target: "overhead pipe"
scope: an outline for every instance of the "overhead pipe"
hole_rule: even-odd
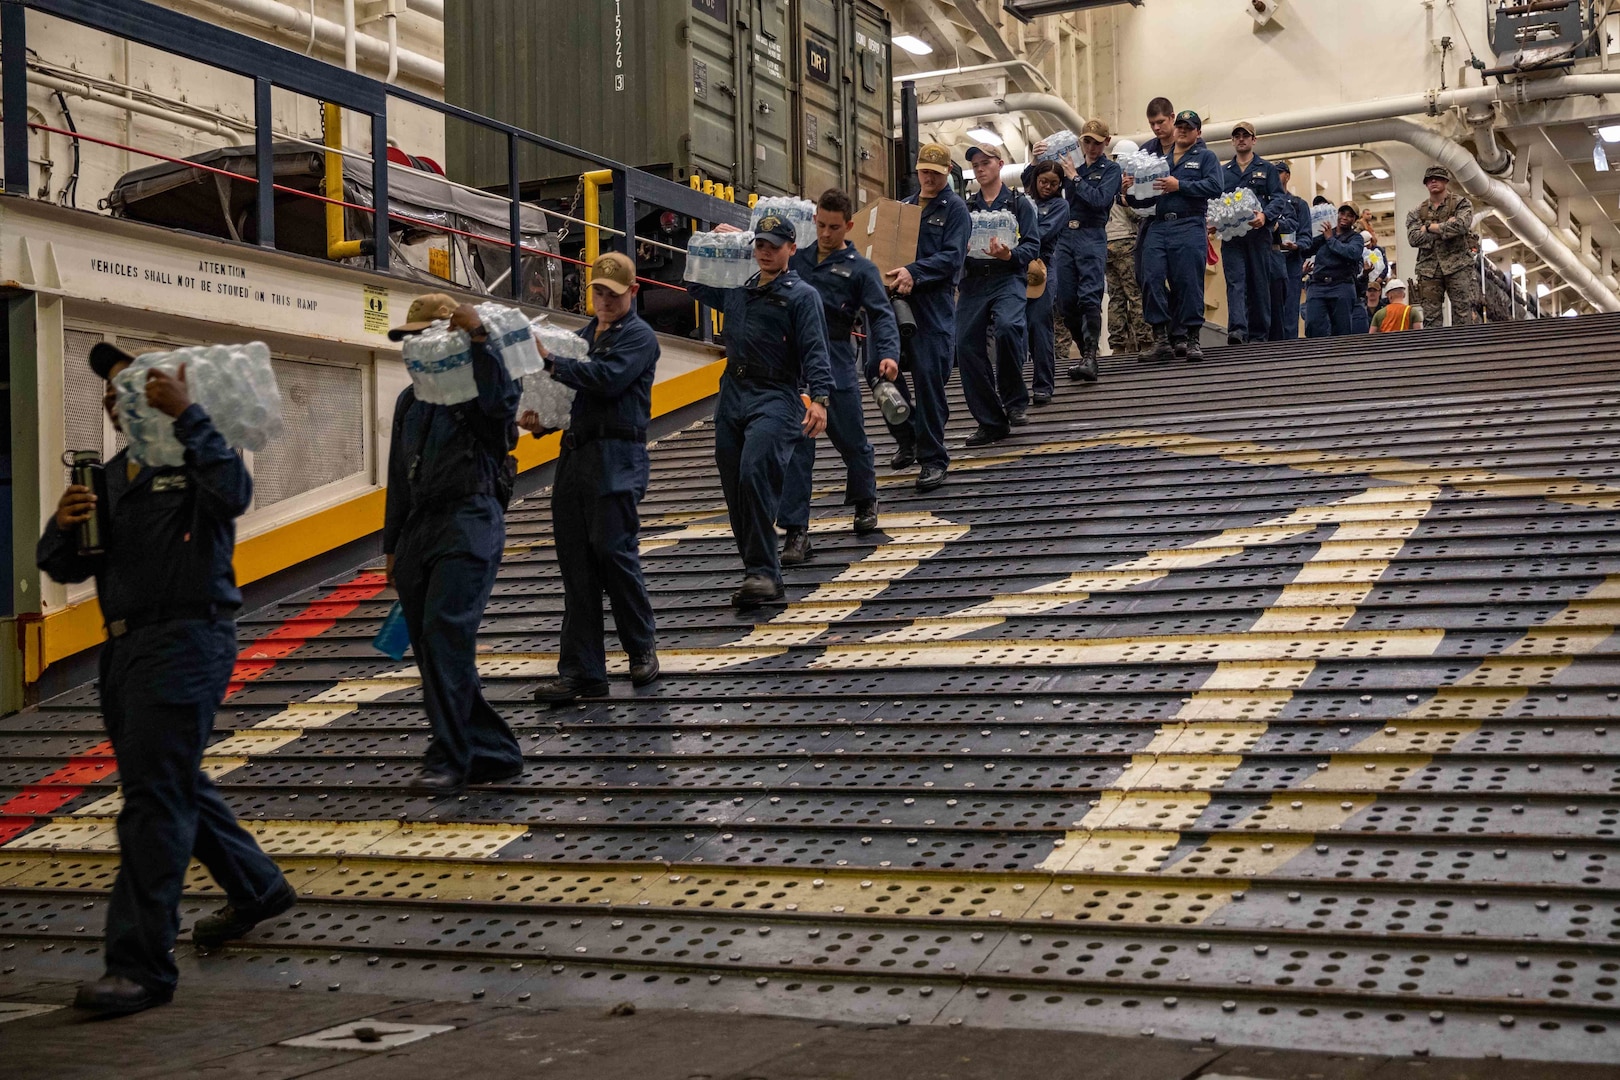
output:
[[[445,17],[445,5],[444,0],[409,0],[407,8],[411,11],[420,13],[430,18],[443,22]]]
[[[165,121],[220,137],[235,145],[243,143],[242,133],[222,122],[188,114],[130,97],[114,94],[89,85],[30,70],[27,76],[27,82],[70,96]]]
[[[1419,93],[1254,117],[1250,118],[1263,138],[1316,128],[1419,115],[1435,115],[1458,107],[1475,111],[1489,109],[1497,102],[1514,105],[1579,96],[1599,96],[1620,93],[1620,73],[1614,74],[1571,75],[1478,87],[1428,91]],[[1205,123],[1202,131],[1207,143],[1228,140],[1235,120]],[[1128,136],[1139,144],[1152,136],[1144,133]]]
[[[1403,142],[1450,170],[1454,180],[1469,194],[1493,205],[1504,224],[1531,250],[1577,290],[1594,308],[1606,312],[1620,312],[1620,292],[1600,278],[1581,256],[1538,215],[1513,186],[1486,173],[1474,156],[1449,138],[1408,120],[1387,119],[1378,121],[1356,123],[1267,138],[1267,151],[1274,155],[1320,152],[1380,142]]]
[[[988,97],[938,102],[920,106],[918,110],[918,120],[921,125],[974,117],[1019,112],[1040,112],[1060,120],[1069,130],[1077,132],[1084,128],[1085,121],[1072,106],[1056,95],[1032,93],[1010,93],[997,97]]]
[[[335,49],[346,49],[347,34],[344,25],[308,13],[278,0],[209,0],[212,4],[296,35],[301,39],[313,36],[323,44]],[[400,49],[397,53],[397,74],[442,88],[446,80],[444,63],[410,50]],[[385,41],[357,32],[354,39],[356,55],[380,66],[388,63],[389,47]]]
[[[944,78],[958,75],[984,73],[1014,69],[1021,69],[1048,91],[1052,89],[1050,81],[1036,66],[1027,60],[1014,59],[997,61],[974,65],[932,70],[915,74],[897,75],[892,77],[891,81],[898,84],[908,81],[918,81],[936,78]],[[411,0],[414,8],[416,0]]]
[[[344,63],[346,70],[353,72],[358,71],[356,53],[358,32],[356,18],[356,0],[343,0]]]
[[[1469,110],[1463,118],[1473,132],[1476,150],[1475,155],[1482,168],[1494,177],[1502,177],[1513,169],[1515,159],[1511,152],[1502,147],[1496,137],[1494,109],[1487,107],[1476,110]]]

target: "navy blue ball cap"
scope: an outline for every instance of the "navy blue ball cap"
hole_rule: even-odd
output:
[[[89,365],[96,374],[104,380],[108,379],[113,368],[121,363],[131,363],[135,360],[131,355],[108,342],[101,342],[92,346],[89,356]]]
[[[757,225],[754,233],[755,241],[763,240],[776,247],[780,247],[787,243],[796,243],[797,231],[792,222],[773,213],[762,218]]]

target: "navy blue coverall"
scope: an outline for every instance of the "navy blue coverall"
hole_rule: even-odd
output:
[[[1030,398],[1021,373],[1027,353],[1026,301],[1028,263],[1039,255],[1040,234],[1035,207],[1022,193],[1004,185],[993,202],[986,203],[981,192],[971,195],[966,205],[970,212],[1008,210],[1016,217],[1018,235],[1010,259],[968,257],[959,291],[956,330],[956,357],[968,410],[981,426],[998,430],[1009,429],[1009,412],[1027,407]],[[997,357],[992,370],[987,342],[993,330]]]
[[[1364,241],[1357,226],[1353,225],[1347,229],[1336,227],[1331,238],[1318,233],[1301,241],[1300,248],[1306,256],[1314,257],[1314,268],[1306,287],[1306,336],[1312,338],[1344,335],[1352,332],[1352,305],[1365,303],[1356,293],[1356,282],[1362,268]]]
[[[1040,257],[1047,268],[1047,281],[1042,295],[1026,301],[1026,318],[1029,354],[1031,359],[1031,388],[1034,393],[1050,396],[1055,390],[1056,357],[1055,352],[1055,313],[1060,281],[1056,275],[1055,254],[1059,239],[1069,220],[1069,204],[1061,192],[1044,201],[1031,195],[1036,205],[1040,238]],[[1032,186],[1026,181],[1026,188],[1032,190]]]
[[[897,324],[877,267],[858,253],[852,242],[847,241],[844,248],[820,259],[818,249],[808,248],[794,253],[789,266],[822,297],[833,386],[827,409],[827,435],[846,465],[845,505],[855,505],[877,499],[874,452],[865,432],[861,388],[861,369],[853,333],[856,318],[864,311],[868,336],[872,338],[865,374],[868,381],[878,377],[877,362],[884,358],[900,360],[900,345]],[[777,522],[785,528],[807,528],[817,440],[800,436],[788,466]]]
[[[1279,250],[1277,254],[1283,270],[1273,286],[1272,317],[1270,340],[1297,340],[1300,333],[1300,315],[1304,257],[1300,250],[1287,251]],[[1287,194],[1290,205],[1290,227],[1278,232],[1293,232],[1297,249],[1307,237],[1311,222],[1310,204],[1298,196]]]
[[[1058,310],[1084,357],[1097,351],[1102,326],[1102,311],[1106,282],[1107,248],[1106,227],[1114,203],[1121,191],[1122,173],[1117,163],[1104,156],[1091,165],[1080,163],[1077,177],[1065,181],[1064,192],[1070,207],[1069,219],[1056,248],[1061,291]]]
[[[1126,206],[1139,213],[1134,261],[1134,265],[1139,288],[1144,299],[1148,290],[1143,271],[1143,258],[1146,246],[1147,228],[1153,214],[1144,211],[1156,210],[1156,200],[1140,197],[1134,193],[1141,191],[1153,195],[1151,184],[1145,184],[1140,187],[1134,187],[1125,193]],[[1140,148],[1143,152],[1163,156],[1166,150],[1156,136],[1141,144]],[[1178,330],[1173,324],[1169,329],[1173,336]]]
[[[594,684],[607,679],[602,601],[604,590],[612,607],[615,628],[622,648],[633,661],[655,652],[655,622],[639,559],[639,502],[646,492],[649,470],[646,442],[656,365],[661,351],[654,329],[632,310],[600,332],[594,319],[577,333],[588,345],[588,361],[552,356],[548,365],[555,380],[576,391],[568,430],[563,433],[551,502],[554,540],[565,599],[558,668],[561,677]]]
[[[725,289],[689,282],[686,287],[697,300],[723,311],[727,357],[715,414],[715,456],[733,533],[748,576],[763,576],[781,585],[776,526],[787,468],[802,433],[805,410],[799,387],[806,386],[811,397],[831,397],[833,385],[821,296],[790,268],[762,286],[757,275],[746,287]]]
[[[1267,219],[1266,226],[1222,243],[1222,262],[1227,288],[1229,337],[1244,343],[1267,340],[1270,334],[1273,283],[1275,276],[1273,234],[1277,225],[1292,225],[1291,198],[1283,188],[1275,165],[1255,153],[1246,168],[1241,167],[1235,158],[1224,165],[1224,191],[1246,188],[1253,192]]]
[[[1142,261],[1145,320],[1156,329],[1167,328],[1172,337],[1197,337],[1204,321],[1204,275],[1208,252],[1205,225],[1207,202],[1223,193],[1224,173],[1218,159],[1200,139],[1171,163],[1170,174],[1180,182],[1179,191],[1162,193],[1157,200],[1157,213],[1145,222]]]
[[[233,578],[234,521],[251,503],[252,481],[240,457],[229,448],[202,408],[194,403],[175,419],[174,432],[186,450],[183,467],[140,469],[131,479],[125,450],[106,465],[104,489],[96,491],[105,532],[103,556],[79,557],[75,533],[58,529],[53,515],[37,546],[37,565],[59,583],[77,583],[94,576],[109,636],[99,659],[99,689],[104,725],[114,748],[124,800],[115,827],[123,856],[106,912],[106,974],[128,978],[167,1000],[179,978],[172,952],[180,924],[178,907],[188,862],[195,855],[236,907],[263,905],[283,888],[283,873],[239,824],[200,764],[237,658],[235,615],[243,600]]]
[[[949,457],[943,438],[950,411],[945,390],[954,365],[957,309],[956,288],[964,264],[972,230],[971,219],[965,201],[947,186],[923,207],[915,260],[906,267],[913,280],[913,291],[907,296],[918,325],[911,341],[911,378],[916,384],[914,392],[903,374],[895,384],[913,410],[909,424],[918,463],[923,467],[948,465]],[[901,201],[918,206],[919,193]],[[894,432],[904,446],[906,432]]]
[[[394,580],[421,677],[424,707],[434,735],[423,760],[426,768],[478,782],[480,777],[506,775],[522,766],[522,752],[506,723],[484,699],[476,663],[477,632],[500,565],[504,543],[504,507],[499,494],[499,472],[517,436],[515,417],[520,391],[497,354],[484,342],[476,342],[471,355],[478,397],[454,407],[422,403],[408,386],[397,399],[390,448],[383,544],[385,554],[395,555]]]

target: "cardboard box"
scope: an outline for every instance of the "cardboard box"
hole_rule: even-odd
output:
[[[853,241],[862,254],[876,264],[880,272],[885,274],[915,261],[921,221],[920,206],[885,199],[857,213]]]

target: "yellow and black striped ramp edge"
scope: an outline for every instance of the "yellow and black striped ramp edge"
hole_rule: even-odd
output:
[[[616,650],[612,696],[552,709],[529,700],[535,681],[554,672],[562,601],[545,494],[511,508],[505,562],[479,638],[486,692],[518,733],[529,762],[520,781],[436,801],[406,791],[427,739],[415,667],[382,659],[369,644],[392,598],[372,566],[242,620],[243,665],[204,766],[300,889],[301,907],[206,956],[181,941],[183,986],[381,992],[552,1005],[619,1003],[900,1023],[1072,1029],[1277,1047],[1620,1063],[1620,385],[1620,318],[1603,317],[1217,350],[1201,365],[1106,361],[1100,385],[1070,384],[1002,444],[964,451],[971,420],[954,398],[949,484],[928,496],[882,466],[894,447],[872,412],[883,496],[880,534],[853,536],[837,458],[821,444],[810,564],[788,571],[788,603],[739,615],[727,603],[740,578],[703,423],[656,444],[641,549],[658,616],[664,678],[633,692]],[[121,801],[89,686],[0,723],[0,997],[44,979],[95,975]],[[220,901],[198,866],[182,911],[187,924]]]

